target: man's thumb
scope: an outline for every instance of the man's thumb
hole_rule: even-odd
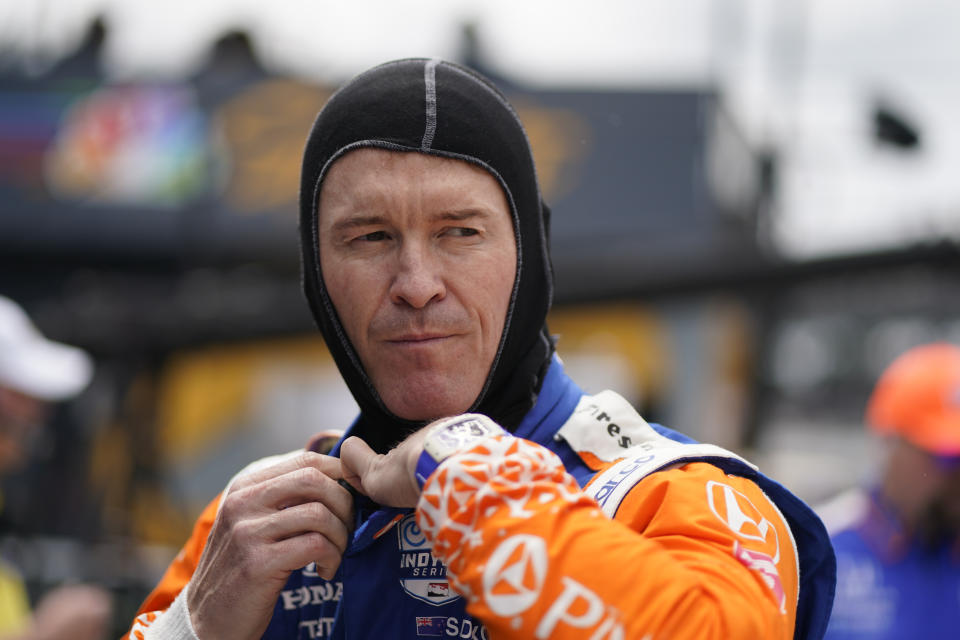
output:
[[[362,439],[353,436],[346,439],[341,445],[340,458],[345,480],[356,489],[362,493],[368,495],[363,486],[363,480],[378,456]]]

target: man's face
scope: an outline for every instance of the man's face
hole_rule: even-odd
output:
[[[886,479],[887,493],[894,492],[900,497],[897,501],[906,525],[924,542],[935,548],[945,540],[955,541],[960,535],[960,456],[937,456],[902,439],[897,439],[892,449]]]
[[[320,192],[319,239],[322,277],[341,322],[364,367],[387,408],[397,416],[411,420],[429,420],[465,412],[479,395],[497,352],[514,283],[517,262],[515,236],[506,197],[498,182],[488,172],[460,160],[367,148],[352,151],[332,164]]]
[[[31,443],[41,428],[46,417],[47,405],[41,401],[23,393],[0,385],[0,476],[18,470],[26,464]]]

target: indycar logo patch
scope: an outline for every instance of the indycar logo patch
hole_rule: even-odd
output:
[[[416,599],[438,606],[454,601],[460,597],[450,588],[446,566],[432,554],[431,547],[416,522],[415,515],[411,513],[404,517],[396,528],[398,534],[400,583],[405,592]]]

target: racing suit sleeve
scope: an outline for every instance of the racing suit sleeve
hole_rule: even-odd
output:
[[[775,506],[751,480],[728,475],[713,465],[697,462],[648,475],[634,485],[610,519],[565,470],[555,454],[537,444],[510,436],[495,436],[445,460],[426,481],[417,509],[418,524],[433,544],[433,553],[445,562],[453,585],[466,599],[468,612],[481,620],[496,638],[667,638],[682,640],[689,638],[792,638],[799,584],[797,557],[789,527]]]
[[[190,537],[169,566],[158,584],[141,605],[126,637],[130,640],[148,640],[152,637],[187,639],[195,637],[185,606],[174,606],[175,602],[189,582],[200,560],[210,531],[217,516],[221,496],[217,495],[204,509],[198,518]]]

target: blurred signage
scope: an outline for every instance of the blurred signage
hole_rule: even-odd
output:
[[[180,205],[202,193],[208,184],[210,168],[205,114],[198,108],[191,88],[183,85],[105,87],[79,99],[67,108],[46,159],[46,180],[51,192],[63,199],[119,204]]]
[[[224,195],[231,211],[242,214],[281,210],[295,211],[299,188],[300,160],[306,137],[315,117],[330,95],[329,91],[321,87],[284,79],[274,79],[254,84],[226,102],[216,110],[216,124],[223,137],[223,149],[230,169]]]
[[[589,122],[573,109],[555,108],[540,104],[529,98],[512,98],[531,144],[541,189],[548,202],[555,202],[565,196],[579,184],[582,172],[582,165],[589,155],[593,134]]]
[[[104,85],[98,77],[67,92],[63,80],[0,87],[0,116],[11,115],[18,127],[0,126],[0,142],[13,141],[12,151],[0,150],[0,167],[18,168],[14,181],[0,175],[9,215],[0,218],[0,248],[107,259],[186,256],[209,263],[264,262],[286,266],[296,261],[289,244],[296,234],[301,153],[312,122],[333,91],[329,87],[274,75],[244,57],[214,65],[180,83]],[[749,148],[731,156],[729,143],[708,162],[716,100],[710,91],[533,91],[514,88],[509,93],[530,138],[543,196],[552,209],[551,231],[556,273],[575,296],[634,287],[638,279],[676,263],[691,271],[721,255],[748,256],[755,237],[752,228],[753,163]]]
[[[42,172],[44,153],[55,136],[59,119],[65,105],[74,95],[54,91],[43,93],[19,90],[0,93],[0,186],[6,184],[35,195],[43,190]]]

